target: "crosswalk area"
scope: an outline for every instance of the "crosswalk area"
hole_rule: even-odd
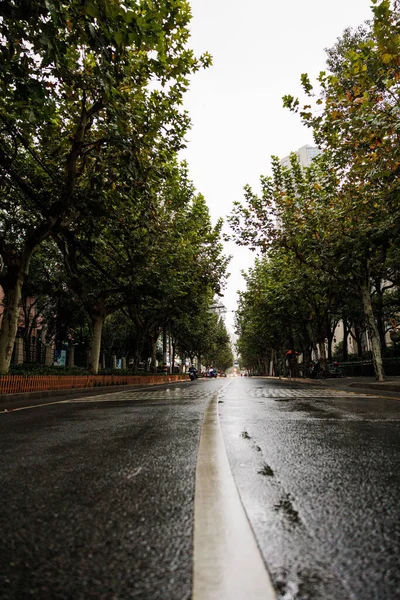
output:
[[[153,401],[162,400],[166,401],[181,400],[190,400],[194,398],[201,398],[209,394],[209,390],[200,390],[198,386],[196,389],[187,387],[183,388],[176,387],[159,390],[153,388],[151,389],[124,391],[85,397],[67,399],[61,402],[64,404],[76,403],[118,402],[129,401]]]
[[[210,387],[196,386],[191,387],[185,386],[183,387],[174,387],[163,389],[147,388],[140,390],[123,390],[119,392],[115,392],[77,398],[66,399],[61,402],[65,404],[74,403],[84,403],[146,401],[157,401],[192,400],[195,398],[203,398],[210,395]],[[359,398],[371,398],[370,395],[347,391],[343,390],[311,387],[309,388],[292,388],[280,386],[273,386],[266,385],[258,387],[252,387],[246,390],[246,394],[252,398],[259,399],[313,399],[336,398],[353,398],[356,396]],[[223,396],[229,396],[229,390],[227,395],[221,391]]]
[[[322,389],[313,387],[304,389],[297,388],[274,387],[264,386],[262,387],[253,388],[248,390],[248,394],[252,397],[257,398],[290,398],[294,399],[303,398],[329,398],[348,397],[353,398],[356,394],[357,397],[366,398],[371,396],[364,394],[333,389]]]

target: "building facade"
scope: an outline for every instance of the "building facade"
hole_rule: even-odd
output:
[[[300,148],[295,152],[298,158],[300,165],[305,168],[310,166],[312,162],[321,152],[318,148],[307,144]],[[282,166],[286,167],[290,167],[290,155],[282,158],[280,162]]]

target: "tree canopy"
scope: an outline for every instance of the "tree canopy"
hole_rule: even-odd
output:
[[[289,168],[282,167],[277,157],[272,160],[272,177],[261,177],[261,195],[255,194],[250,187],[245,187],[245,204],[237,203],[230,219],[235,241],[268,254],[270,261],[276,260],[274,253],[288,253],[297,270],[308,280],[307,290],[312,289],[307,273],[315,275],[320,300],[325,296],[331,310],[339,290],[341,301],[355,293],[361,301],[372,350],[373,360],[377,379],[384,379],[381,348],[384,343],[383,313],[376,300],[387,283],[395,280],[397,268],[390,257],[398,256],[399,222],[399,159],[398,154],[399,68],[398,49],[399,39],[399,15],[397,2],[374,1],[372,21],[354,31],[348,30],[328,53],[327,70],[319,74],[317,93],[306,73],[300,77],[309,102],[303,105],[292,96],[284,96],[284,105],[299,113],[304,123],[312,129],[315,140],[323,153],[310,168],[301,168],[294,154]],[[327,324],[318,329],[320,352],[324,360],[324,340],[330,338]]]
[[[0,221],[1,284],[5,293],[0,341],[0,373],[8,370],[17,328],[22,289],[28,275],[33,254],[46,239],[52,237],[65,264],[65,280],[71,291],[82,300],[94,323],[100,311],[102,321],[107,312],[122,305],[129,298],[146,295],[151,277],[170,272],[161,290],[162,276],[157,279],[157,292],[151,293],[153,299],[172,290],[169,308],[188,292],[188,284],[181,269],[190,252],[203,278],[207,277],[205,259],[220,265],[208,274],[208,286],[216,291],[226,267],[218,241],[221,224],[212,229],[200,195],[195,200],[193,187],[177,163],[177,153],[183,148],[190,120],[181,103],[191,74],[212,64],[208,53],[197,58],[188,45],[191,13],[187,0],[172,0],[164,4],[132,0],[122,3],[111,0],[87,1],[35,0],[31,2],[14,0],[0,5],[0,164],[1,186]],[[186,222],[187,232],[195,230],[188,224],[203,221],[203,231],[199,226],[194,238],[186,240],[178,225],[179,219]],[[96,371],[98,346],[93,354],[93,367]]]

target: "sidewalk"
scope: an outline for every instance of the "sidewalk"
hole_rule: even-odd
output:
[[[289,381],[312,385],[319,387],[321,386],[344,390],[351,392],[359,392],[372,395],[383,395],[391,397],[400,397],[400,377],[387,377],[384,382],[377,382],[374,377],[353,377],[319,379],[295,378],[283,378],[282,376],[281,381]]]

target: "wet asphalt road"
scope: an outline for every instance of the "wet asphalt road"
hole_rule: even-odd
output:
[[[209,390],[206,386],[190,387],[190,383],[109,395],[110,402],[100,402],[105,396],[78,403],[59,404],[0,415],[1,496],[0,503],[0,599],[6,599],[123,599],[127,598],[184,600],[191,597],[191,569],[194,481],[199,434]],[[118,397],[127,401],[115,402]]]
[[[278,384],[259,379],[239,380],[225,392],[220,409],[221,424],[232,470],[263,555],[281,599],[310,600],[396,600],[400,597],[400,400],[366,397],[290,384]]]
[[[224,379],[150,388],[15,412],[0,415],[0,599],[104,599],[183,600],[191,598],[194,479],[200,430],[205,407],[213,394],[219,392],[221,426],[231,467],[243,502],[280,599],[291,600],[394,600],[400,598],[400,534],[399,511],[400,483],[400,400],[368,397],[260,379]]]

